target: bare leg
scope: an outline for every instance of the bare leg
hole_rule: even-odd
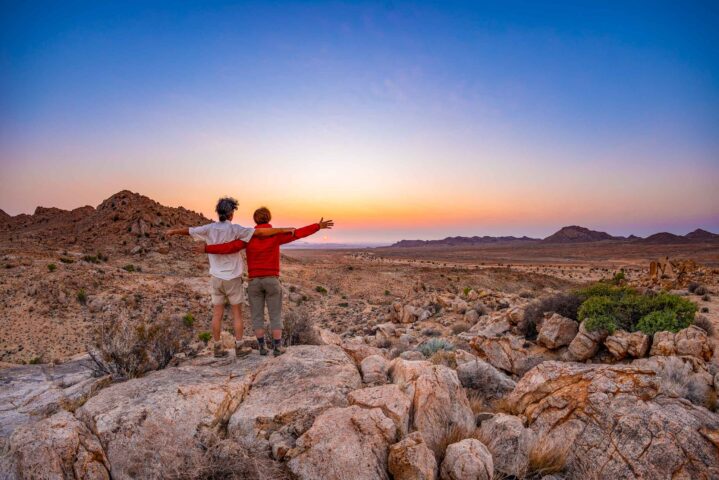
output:
[[[258,329],[255,329],[255,334],[256,338],[263,338],[265,334],[265,330],[262,328]]]
[[[241,341],[244,335],[244,325],[242,317],[242,307],[241,303],[236,305],[231,305],[231,307],[234,323],[235,339]]]
[[[221,328],[221,324],[224,312],[224,305],[220,304],[221,305],[213,305],[212,329],[213,338],[216,342],[220,340]]]
[[[280,329],[274,329],[276,330],[272,330],[272,335],[274,340],[280,340],[282,337],[282,330]]]

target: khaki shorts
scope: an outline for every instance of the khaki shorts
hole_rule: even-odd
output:
[[[233,305],[242,304],[245,300],[245,289],[242,277],[238,277],[230,280],[225,280],[212,276],[210,284],[210,291],[213,305],[223,305],[226,301]]]
[[[278,277],[269,276],[253,278],[249,281],[248,294],[251,312],[252,323],[255,330],[264,328],[264,313],[266,304],[270,320],[270,326],[272,330],[279,330],[283,328],[283,324],[281,316],[282,304],[282,287]]]

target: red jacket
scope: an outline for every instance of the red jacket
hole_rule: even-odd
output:
[[[249,242],[238,240],[222,244],[206,245],[204,252],[214,254],[229,254],[238,252],[243,249],[247,249],[248,276],[251,278],[269,276],[279,276],[280,266],[280,246],[311,235],[319,231],[319,224],[315,223],[295,230],[294,235],[290,233],[279,234],[269,237],[252,237]],[[266,228],[272,228],[271,224],[266,223],[256,225],[255,229]]]

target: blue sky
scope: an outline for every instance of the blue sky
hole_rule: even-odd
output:
[[[0,23],[0,176],[11,179],[0,192],[0,207],[10,213],[31,212],[37,205],[65,207],[96,203],[125,187],[171,205],[182,205],[210,214],[215,197],[227,193],[239,196],[247,218],[254,207],[268,203],[279,222],[298,224],[322,215],[335,217],[339,226],[327,241],[433,238],[457,234],[548,234],[565,224],[580,224],[622,234],[667,230],[683,233],[699,226],[719,232],[719,6],[708,2],[354,2],[3,2]]]

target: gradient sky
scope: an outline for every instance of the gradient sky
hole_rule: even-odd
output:
[[[215,198],[228,193],[241,199],[240,223],[249,223],[252,209],[265,204],[273,210],[276,225],[303,225],[325,215],[338,223],[325,241],[386,241],[404,238],[439,238],[450,235],[548,235],[563,225],[578,224],[618,234],[649,234],[663,229],[682,234],[697,227],[719,231],[719,2],[568,2],[104,2],[0,2],[0,208],[12,214],[31,213],[37,205],[70,208],[99,202],[121,189],[135,190],[167,205],[182,205],[211,216]]]

